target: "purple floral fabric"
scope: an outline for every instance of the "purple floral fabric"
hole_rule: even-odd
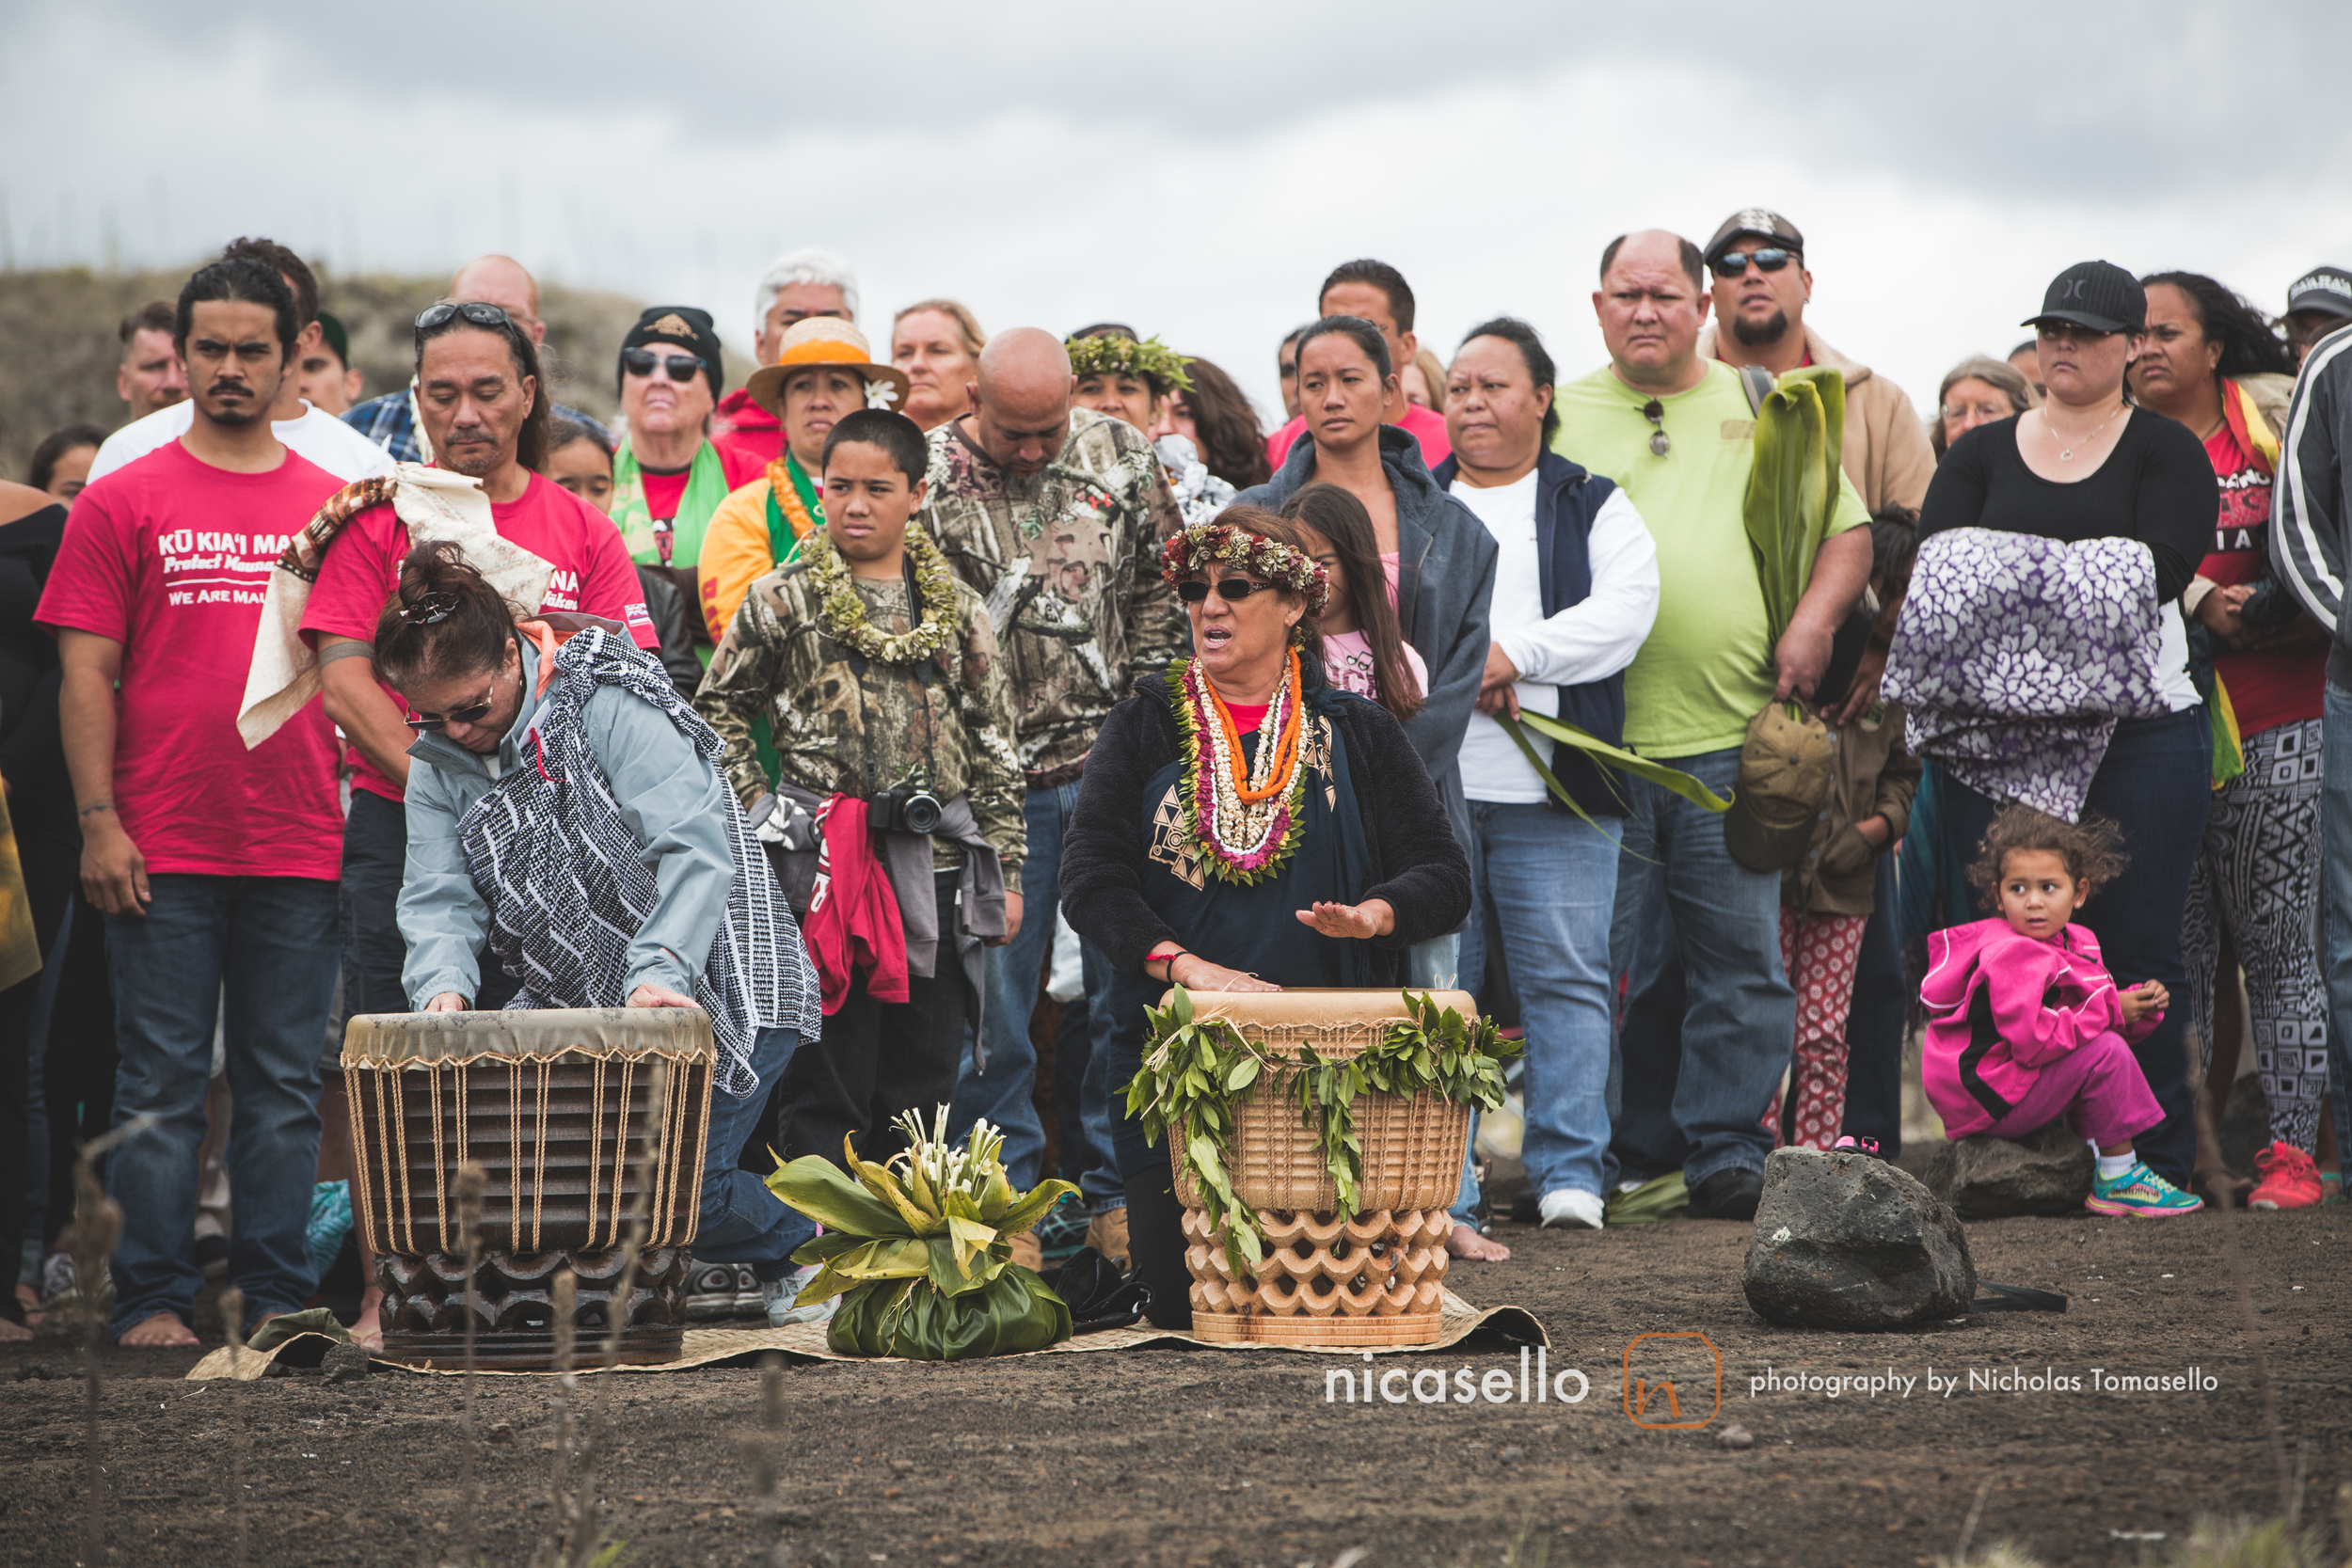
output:
[[[2028,534],[1963,528],[1935,534],[1922,544],[1887,662],[1883,694],[1908,708],[1906,744],[1981,793],[2075,821],[2119,718],[2158,716],[2169,711],[2160,679],[2161,616],[2174,611],[2156,600],[2153,555],[2136,540],[2105,539],[2068,544]]]

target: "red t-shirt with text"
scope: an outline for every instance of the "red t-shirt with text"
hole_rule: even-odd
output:
[[[342,833],[333,728],[317,701],[306,705],[268,739],[249,751],[235,729],[271,568],[290,539],[344,483],[289,451],[274,471],[247,474],[213,467],[174,441],[109,474],[81,493],[35,618],[44,628],[87,632],[121,643],[112,800],[122,827],[143,855],[148,872],[337,879]]]
[[[500,536],[547,561],[553,567],[540,610],[580,611],[622,623],[641,648],[658,649],[659,641],[635,569],[616,526],[603,513],[535,472],[520,499],[492,507],[493,523]],[[368,509],[355,516],[327,548],[300,628],[312,644],[334,635],[373,641],[383,607],[398,589],[398,562],[410,546],[409,531],[389,504]],[[404,794],[354,747],[350,751],[354,785],[397,802]],[[387,686],[386,692],[396,705],[404,701]]]
[[[2220,502],[2213,547],[2199,569],[2201,576],[2225,587],[2259,581],[2265,576],[2273,480],[2242,447],[2226,421],[2204,443],[2219,483]],[[2322,717],[2327,650],[2325,645],[2285,652],[2217,653],[2215,660],[2243,734],[2249,736],[2286,723]]]

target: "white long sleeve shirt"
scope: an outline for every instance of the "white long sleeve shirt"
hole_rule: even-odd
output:
[[[1479,489],[1456,477],[1450,492],[1478,515],[1499,545],[1489,634],[1521,673],[1516,688],[1522,710],[1551,717],[1559,712],[1559,688],[1599,680],[1627,669],[1646,638],[1656,617],[1660,588],[1655,545],[1639,513],[1622,488],[1614,491],[1597,513],[1586,543],[1592,583],[1587,598],[1547,618],[1541,609],[1541,575],[1535,519],[1537,474],[1534,471],[1511,485]],[[1465,791],[1470,800],[1508,803],[1540,803],[1549,792],[1516,743],[1491,717],[1473,712],[1460,754]]]

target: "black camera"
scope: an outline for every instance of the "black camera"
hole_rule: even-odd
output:
[[[940,800],[927,789],[917,787],[889,790],[873,796],[868,801],[870,829],[877,832],[898,832],[928,834],[937,829],[943,809]]]

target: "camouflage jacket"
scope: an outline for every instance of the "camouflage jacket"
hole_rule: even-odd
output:
[[[865,796],[917,783],[945,800],[967,794],[982,837],[997,850],[1014,888],[1025,851],[1024,782],[1013,753],[1012,699],[995,637],[977,594],[957,582],[958,633],[939,655],[913,665],[890,665],[867,657],[825,633],[804,560],[755,580],[740,604],[694,699],[694,707],[726,744],[723,764],[730,784],[746,805],[772,787],[754,747],[753,721],[767,716],[781,768],[788,781],[812,794]],[[902,581],[852,578],[871,624],[890,634],[912,629],[907,589]],[[942,841],[936,850],[941,868],[961,864],[961,854]]]
[[[1136,675],[1160,669],[1184,647],[1185,623],[1174,595],[1158,572],[1157,546],[1184,525],[1164,472],[1148,441],[1125,422],[1076,408],[1058,457],[1039,476],[1016,479],[1000,468],[952,421],[932,432],[923,521],[962,581],[981,594],[1009,662],[1017,705],[1017,745],[1023,768],[1035,774],[1081,761],[1110,708],[1126,696]]]

